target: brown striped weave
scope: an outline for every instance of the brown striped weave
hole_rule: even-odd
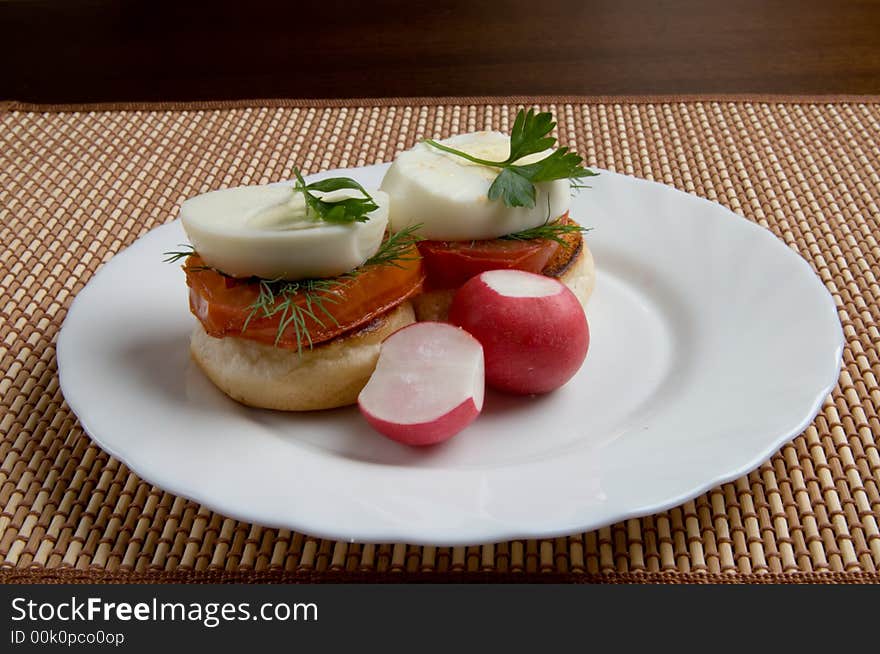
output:
[[[294,162],[307,172],[386,161],[421,138],[484,128],[509,129],[520,98],[407,99],[372,101],[280,101],[113,107],[0,105],[0,408],[0,581],[432,581],[737,582],[880,582],[880,456],[877,441],[880,430],[880,302],[880,98],[688,98],[540,98],[539,103],[556,114],[561,142],[574,145],[591,165],[657,180],[720,203],[770,229],[810,262],[837,302],[847,342],[840,383],[811,426],[755,472],[666,512],[563,538],[455,548],[349,544],[238,522],[144,483],[89,441],[59,392],[54,343],[70,302],[98,267],[149,229],[173,219],[182,198],[223,186],[264,183],[290,177]]]

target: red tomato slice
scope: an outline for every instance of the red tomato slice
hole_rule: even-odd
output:
[[[499,239],[472,241],[423,241],[418,244],[426,274],[426,286],[430,289],[441,289],[458,288],[471,278],[485,271],[500,269],[513,269],[540,274],[559,248],[559,244],[551,240],[541,239],[522,241]],[[569,222],[567,213],[558,220]]]
[[[420,260],[414,258],[409,261],[398,260],[399,267],[390,265],[366,267],[353,277],[344,279],[330,291],[317,293],[329,315],[312,305],[312,312],[316,318],[305,316],[305,330],[310,334],[312,344],[324,342],[352,329],[366,324],[421,291],[424,277]],[[204,262],[195,254],[188,258],[184,267],[190,292],[190,309],[200,321],[209,335],[216,337],[235,336],[289,349],[297,349],[296,329],[290,324],[276,343],[278,330],[284,315],[281,311],[267,317],[262,310],[252,314],[251,307],[260,295],[259,280],[238,280],[227,277],[213,270],[202,268]],[[306,307],[306,297],[300,293],[293,301],[300,307]],[[306,339],[301,346],[309,346]]]
[[[500,240],[477,241],[473,246],[468,242],[452,242],[430,241],[421,242],[418,246],[424,260],[428,288],[433,289],[457,288],[473,277],[488,270],[505,269],[514,269],[537,273],[541,271],[553,255],[558,245],[551,241],[512,241]]]

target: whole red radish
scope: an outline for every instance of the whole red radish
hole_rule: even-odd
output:
[[[358,397],[359,408],[366,419],[376,430],[395,441],[414,446],[429,445],[445,441],[463,429],[475,419],[482,409],[485,385],[483,351],[479,342],[462,329],[443,323],[423,322],[406,326],[383,341],[375,371]]]
[[[551,392],[564,384],[580,369],[587,354],[590,339],[588,323],[580,302],[570,289],[557,280],[540,275],[516,270],[495,270],[482,273],[472,278],[457,291],[449,310],[449,321],[467,330],[483,345],[487,384],[497,389],[518,394],[535,394]]]

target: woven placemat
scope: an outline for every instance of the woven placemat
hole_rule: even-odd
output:
[[[348,544],[235,521],[145,483],[91,442],[67,407],[59,390],[54,345],[71,300],[101,264],[152,228],[173,219],[182,198],[223,186],[264,183],[290,177],[294,163],[307,172],[386,161],[421,138],[484,128],[508,129],[518,105],[528,98],[358,101],[290,101],[111,107],[36,107],[8,103],[0,108],[0,289],[3,301],[0,328],[0,581],[203,581],[560,580],[616,582],[783,581],[834,582],[880,581],[880,455],[878,451],[880,275],[880,99],[872,98],[541,98],[540,105],[556,114],[561,142],[574,145],[591,165],[660,181],[722,204],[769,229],[810,262],[837,302],[847,342],[839,384],[811,426],[756,471],[669,511],[570,537],[459,548]]]

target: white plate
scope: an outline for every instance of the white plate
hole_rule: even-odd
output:
[[[410,449],[375,434],[352,407],[306,415],[247,409],[217,391],[190,361],[187,342],[194,319],[188,311],[184,278],[178,267],[161,263],[163,252],[186,240],[179,221],[155,229],[104,265],[75,299],[59,336],[58,359],[62,392],[92,438],[146,480],[235,518],[342,540],[449,545],[571,534],[672,507],[750,471],[808,425],[839,376],[843,337],[834,302],[807,263],[766,230],[713,203],[655,183],[604,172],[573,200],[572,217],[593,228],[587,239],[598,263],[598,286],[587,310],[593,340],[584,367],[569,384],[551,395],[528,399],[489,394],[482,417],[451,441],[430,449]],[[387,165],[344,171],[368,187],[377,185]]]

